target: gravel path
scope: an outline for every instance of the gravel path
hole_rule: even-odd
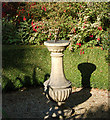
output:
[[[3,104],[2,108],[3,112],[3,118],[33,118],[44,119],[45,115],[46,117],[46,112],[48,112],[49,108],[54,105],[54,103],[48,100],[43,93],[43,88],[36,88],[32,89],[33,88],[14,92],[7,93],[4,93],[2,94]],[[74,112],[70,117],[66,118],[72,120],[75,118],[108,118],[108,91],[106,90],[90,89],[73,88],[72,93],[68,100],[66,101],[66,105],[74,109]],[[57,120],[59,119],[57,118],[56,118]],[[52,120],[52,118],[50,119]]]

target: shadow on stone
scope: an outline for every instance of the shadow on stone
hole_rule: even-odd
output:
[[[90,81],[91,74],[96,70],[96,66],[94,64],[90,63],[82,63],[78,65],[78,69],[81,73],[82,79],[82,87],[85,88],[91,88]]]
[[[92,95],[90,92],[91,90],[91,88],[83,88],[79,91],[73,92],[66,103],[68,103],[70,107],[74,107],[84,102],[89,99]]]

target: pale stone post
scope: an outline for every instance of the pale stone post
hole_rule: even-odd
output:
[[[69,44],[69,41],[64,40],[60,40],[56,42],[55,42],[51,40],[52,41],[48,41],[44,42],[44,46],[45,44],[50,52],[51,50],[51,72],[49,80],[45,81],[44,84],[46,94],[49,99],[49,97],[51,98],[58,103],[59,107],[62,103],[66,102],[65,101],[69,96],[72,90],[71,86],[71,82],[66,79],[64,74],[63,59],[64,54],[62,53],[66,48]]]

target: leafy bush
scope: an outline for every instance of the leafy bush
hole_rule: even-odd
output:
[[[17,35],[17,30],[16,25],[12,22],[14,21],[9,20],[11,21],[7,21],[3,19],[2,22],[3,26],[2,24],[2,31],[3,35],[2,36],[2,40],[3,44],[8,44],[19,43],[20,42],[20,38],[18,34]]]
[[[65,40],[70,40],[71,44],[70,43],[70,48],[71,50],[75,50],[83,45],[83,49],[89,46],[99,45],[103,45],[103,49],[107,49],[108,43],[106,39],[108,35],[107,36],[107,32],[109,27],[109,20],[108,3],[106,2],[94,3],[78,2],[63,2],[59,3],[47,2],[29,2],[31,3],[26,2],[22,3],[22,2],[18,5],[16,10],[16,14],[13,18],[13,22],[16,22],[17,30],[18,30],[17,34],[19,34],[22,43],[25,44],[40,44],[47,40],[54,40],[55,38],[55,29],[59,29],[58,35],[58,39]]]

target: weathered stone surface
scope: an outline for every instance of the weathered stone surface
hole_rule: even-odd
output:
[[[48,41],[44,42],[44,46],[45,44],[50,52],[51,50],[51,74],[49,80],[45,81],[44,83],[45,91],[47,95],[48,99],[49,97],[51,98],[55,101],[58,102],[58,105],[61,105],[69,96],[72,90],[71,87],[71,82],[66,79],[64,74],[63,59],[64,54],[62,53],[66,48],[69,44],[69,41],[64,40],[60,40],[56,42],[52,41]]]

